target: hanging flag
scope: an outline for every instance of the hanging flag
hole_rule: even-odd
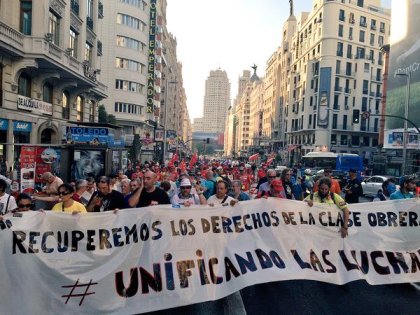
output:
[[[179,167],[183,173],[184,172],[186,171],[186,163],[184,159],[180,162]]]

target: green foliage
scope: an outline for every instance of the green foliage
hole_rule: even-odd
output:
[[[135,133],[132,146],[129,148],[128,155],[129,161],[130,159],[135,166],[139,160],[139,158],[141,147],[140,135]]]
[[[104,105],[99,105],[98,110],[98,122],[101,123],[107,123],[108,121],[108,116]]]
[[[114,115],[110,114],[108,116],[108,123],[116,125],[117,123],[116,117]]]

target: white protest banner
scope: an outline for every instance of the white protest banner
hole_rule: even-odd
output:
[[[325,205],[309,207],[303,202],[269,198],[244,202],[232,207],[196,207],[189,209],[173,209],[166,206],[121,210],[116,214],[111,212],[76,215],[48,212],[26,212],[20,217],[7,215],[0,224],[0,277],[3,289],[0,295],[0,314],[35,314],[52,313],[75,314],[133,314],[218,299],[250,285],[266,282],[296,279],[306,279],[341,284],[363,278],[371,285],[420,281],[420,202],[413,199],[350,205],[350,220],[349,236],[345,239],[340,238],[339,229],[342,223],[342,213],[334,206]]]

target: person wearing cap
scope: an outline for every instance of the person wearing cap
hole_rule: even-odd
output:
[[[349,172],[349,179],[347,184],[345,188],[344,187],[345,197],[345,201],[349,204],[355,203],[359,203],[359,197],[363,195],[363,189],[360,181],[357,177],[357,170],[355,169],[350,169]]]
[[[404,199],[409,199],[414,198],[414,192],[416,188],[416,181],[414,177],[408,176],[403,176],[400,180],[400,189],[391,194],[390,198],[391,200]]]
[[[183,178],[180,184],[180,192],[176,194],[172,198],[172,204],[177,206],[181,206],[188,207],[192,205],[203,205],[207,204],[206,198],[204,197],[203,192],[200,186],[196,185],[196,189],[197,193],[192,193],[192,184],[189,178]]]
[[[331,191],[331,184],[332,182],[330,178],[326,177],[323,177],[318,180],[319,190],[316,192],[311,194],[304,199],[311,208],[314,203],[321,204],[330,205],[328,206],[336,205],[339,209],[343,211],[344,217],[343,224],[339,231],[342,238],[345,238],[348,234],[349,214],[349,210],[346,203],[340,195]]]
[[[333,178],[332,177],[332,169],[328,167],[324,169],[324,176],[330,179],[331,183],[331,186],[330,191],[336,194],[341,194],[341,190],[339,182]],[[315,184],[314,188],[314,192],[317,192],[318,190],[318,182],[319,182],[318,180]]]
[[[259,192],[257,196],[257,198],[262,198],[273,197],[286,199],[287,198],[286,193],[281,180],[276,178],[270,181],[270,189],[267,191]]]

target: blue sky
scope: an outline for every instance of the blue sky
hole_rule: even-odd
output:
[[[253,70],[249,67],[255,63],[258,67],[257,74],[262,78],[264,74],[266,62],[273,52],[280,46],[281,40],[282,27],[289,14],[289,0],[214,0],[210,1],[196,0],[167,0],[167,20],[168,30],[176,37],[178,45],[177,54],[178,59],[183,65],[183,71],[184,87],[186,91],[188,108],[191,119],[202,116],[205,82],[211,70],[220,68],[226,71],[231,84],[231,95],[232,101],[237,93],[237,80],[244,70]],[[295,0],[294,8],[295,16],[302,11],[311,11],[312,0]],[[390,7],[391,0],[382,1],[385,6]]]

